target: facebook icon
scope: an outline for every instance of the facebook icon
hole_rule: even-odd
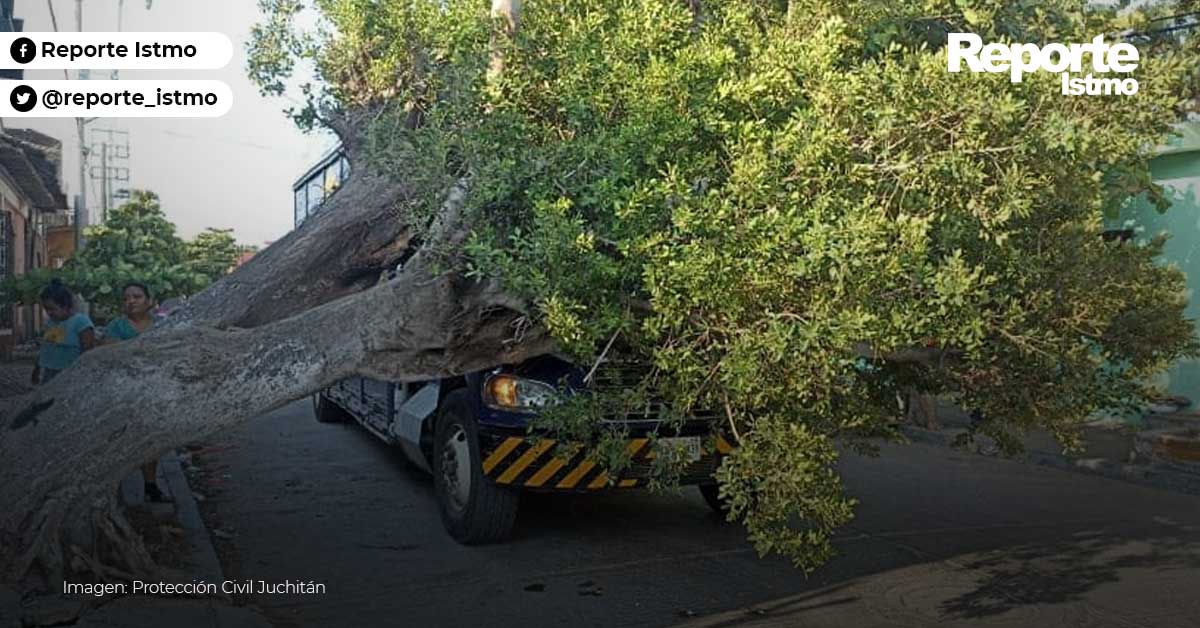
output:
[[[36,57],[36,45],[31,39],[24,37],[20,37],[13,41],[10,48],[11,57],[16,63],[24,64],[28,63]]]

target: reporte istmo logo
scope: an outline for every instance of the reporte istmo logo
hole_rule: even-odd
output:
[[[970,72],[1009,73],[1011,83],[1020,83],[1025,74],[1042,71],[1061,75],[1062,95],[1135,95],[1139,87],[1137,79],[1130,78],[1094,76],[1114,73],[1127,74],[1137,69],[1140,58],[1138,48],[1128,43],[1107,44],[1100,34],[1089,43],[1073,44],[1050,43],[1043,47],[1031,43],[1015,44],[984,43],[978,35],[970,33],[950,33],[948,40],[947,68],[949,72],[961,72],[964,60]]]

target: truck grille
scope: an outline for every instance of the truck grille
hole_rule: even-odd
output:
[[[658,421],[663,420],[667,414],[667,405],[654,394],[654,370],[644,364],[630,361],[610,361],[602,364],[596,371],[590,384],[591,389],[600,393],[621,393],[631,391],[647,391],[650,395],[650,402],[630,407],[621,412],[613,413],[605,417],[605,421],[620,423]],[[694,411],[688,414],[688,419],[710,419],[716,417],[715,413],[706,411]]]

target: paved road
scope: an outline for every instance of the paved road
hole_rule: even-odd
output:
[[[215,524],[234,533],[231,541],[219,541],[231,578],[318,580],[329,586],[324,596],[258,596],[250,599],[280,626],[674,626],[981,626],[1196,627],[1200,618],[1200,499],[1089,476],[966,455],[925,445],[888,447],[878,460],[849,455],[841,465],[851,494],[862,500],[857,519],[838,538],[839,557],[807,579],[778,558],[758,559],[737,527],[712,516],[697,494],[624,493],[580,498],[540,498],[524,503],[517,537],[507,545],[467,548],[453,543],[442,531],[429,480],[406,467],[400,455],[354,426],[317,425],[307,404],[298,403],[263,417],[218,441],[203,459],[213,483],[209,503]]]

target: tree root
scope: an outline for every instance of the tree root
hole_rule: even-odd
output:
[[[71,545],[70,548],[78,562],[83,569],[77,569],[77,571],[89,571],[93,574],[99,576],[105,582],[129,582],[135,578],[132,574],[112,566],[103,564],[94,556],[85,551],[77,545]]]
[[[24,545],[29,549],[16,560],[12,581],[19,582],[33,574],[39,566],[45,582],[62,581],[66,566],[63,561],[61,532],[65,513],[60,499],[50,497],[34,517],[34,523],[29,529],[36,531],[36,537]]]
[[[117,500],[114,496],[95,500],[88,509],[91,513],[78,513],[88,518],[93,538],[92,548],[90,552],[76,544],[64,543],[63,525],[67,517],[59,499],[49,499],[37,515],[36,524],[30,528],[37,531],[36,536],[28,545],[28,549],[16,562],[14,582],[31,580],[45,583],[62,582],[68,573],[73,575],[90,574],[95,582],[129,582],[135,579],[155,577],[163,571],[150,554],[141,535],[136,531],[122,512]],[[72,558],[69,562],[64,558],[64,545]]]
[[[118,506],[115,498],[111,497],[106,500],[105,508],[93,511],[93,527],[102,534],[110,552],[118,558],[118,564],[125,566],[130,573],[136,574],[155,575],[161,570],[149,553],[141,536],[130,524]],[[101,543],[97,545],[97,552],[106,544]]]

